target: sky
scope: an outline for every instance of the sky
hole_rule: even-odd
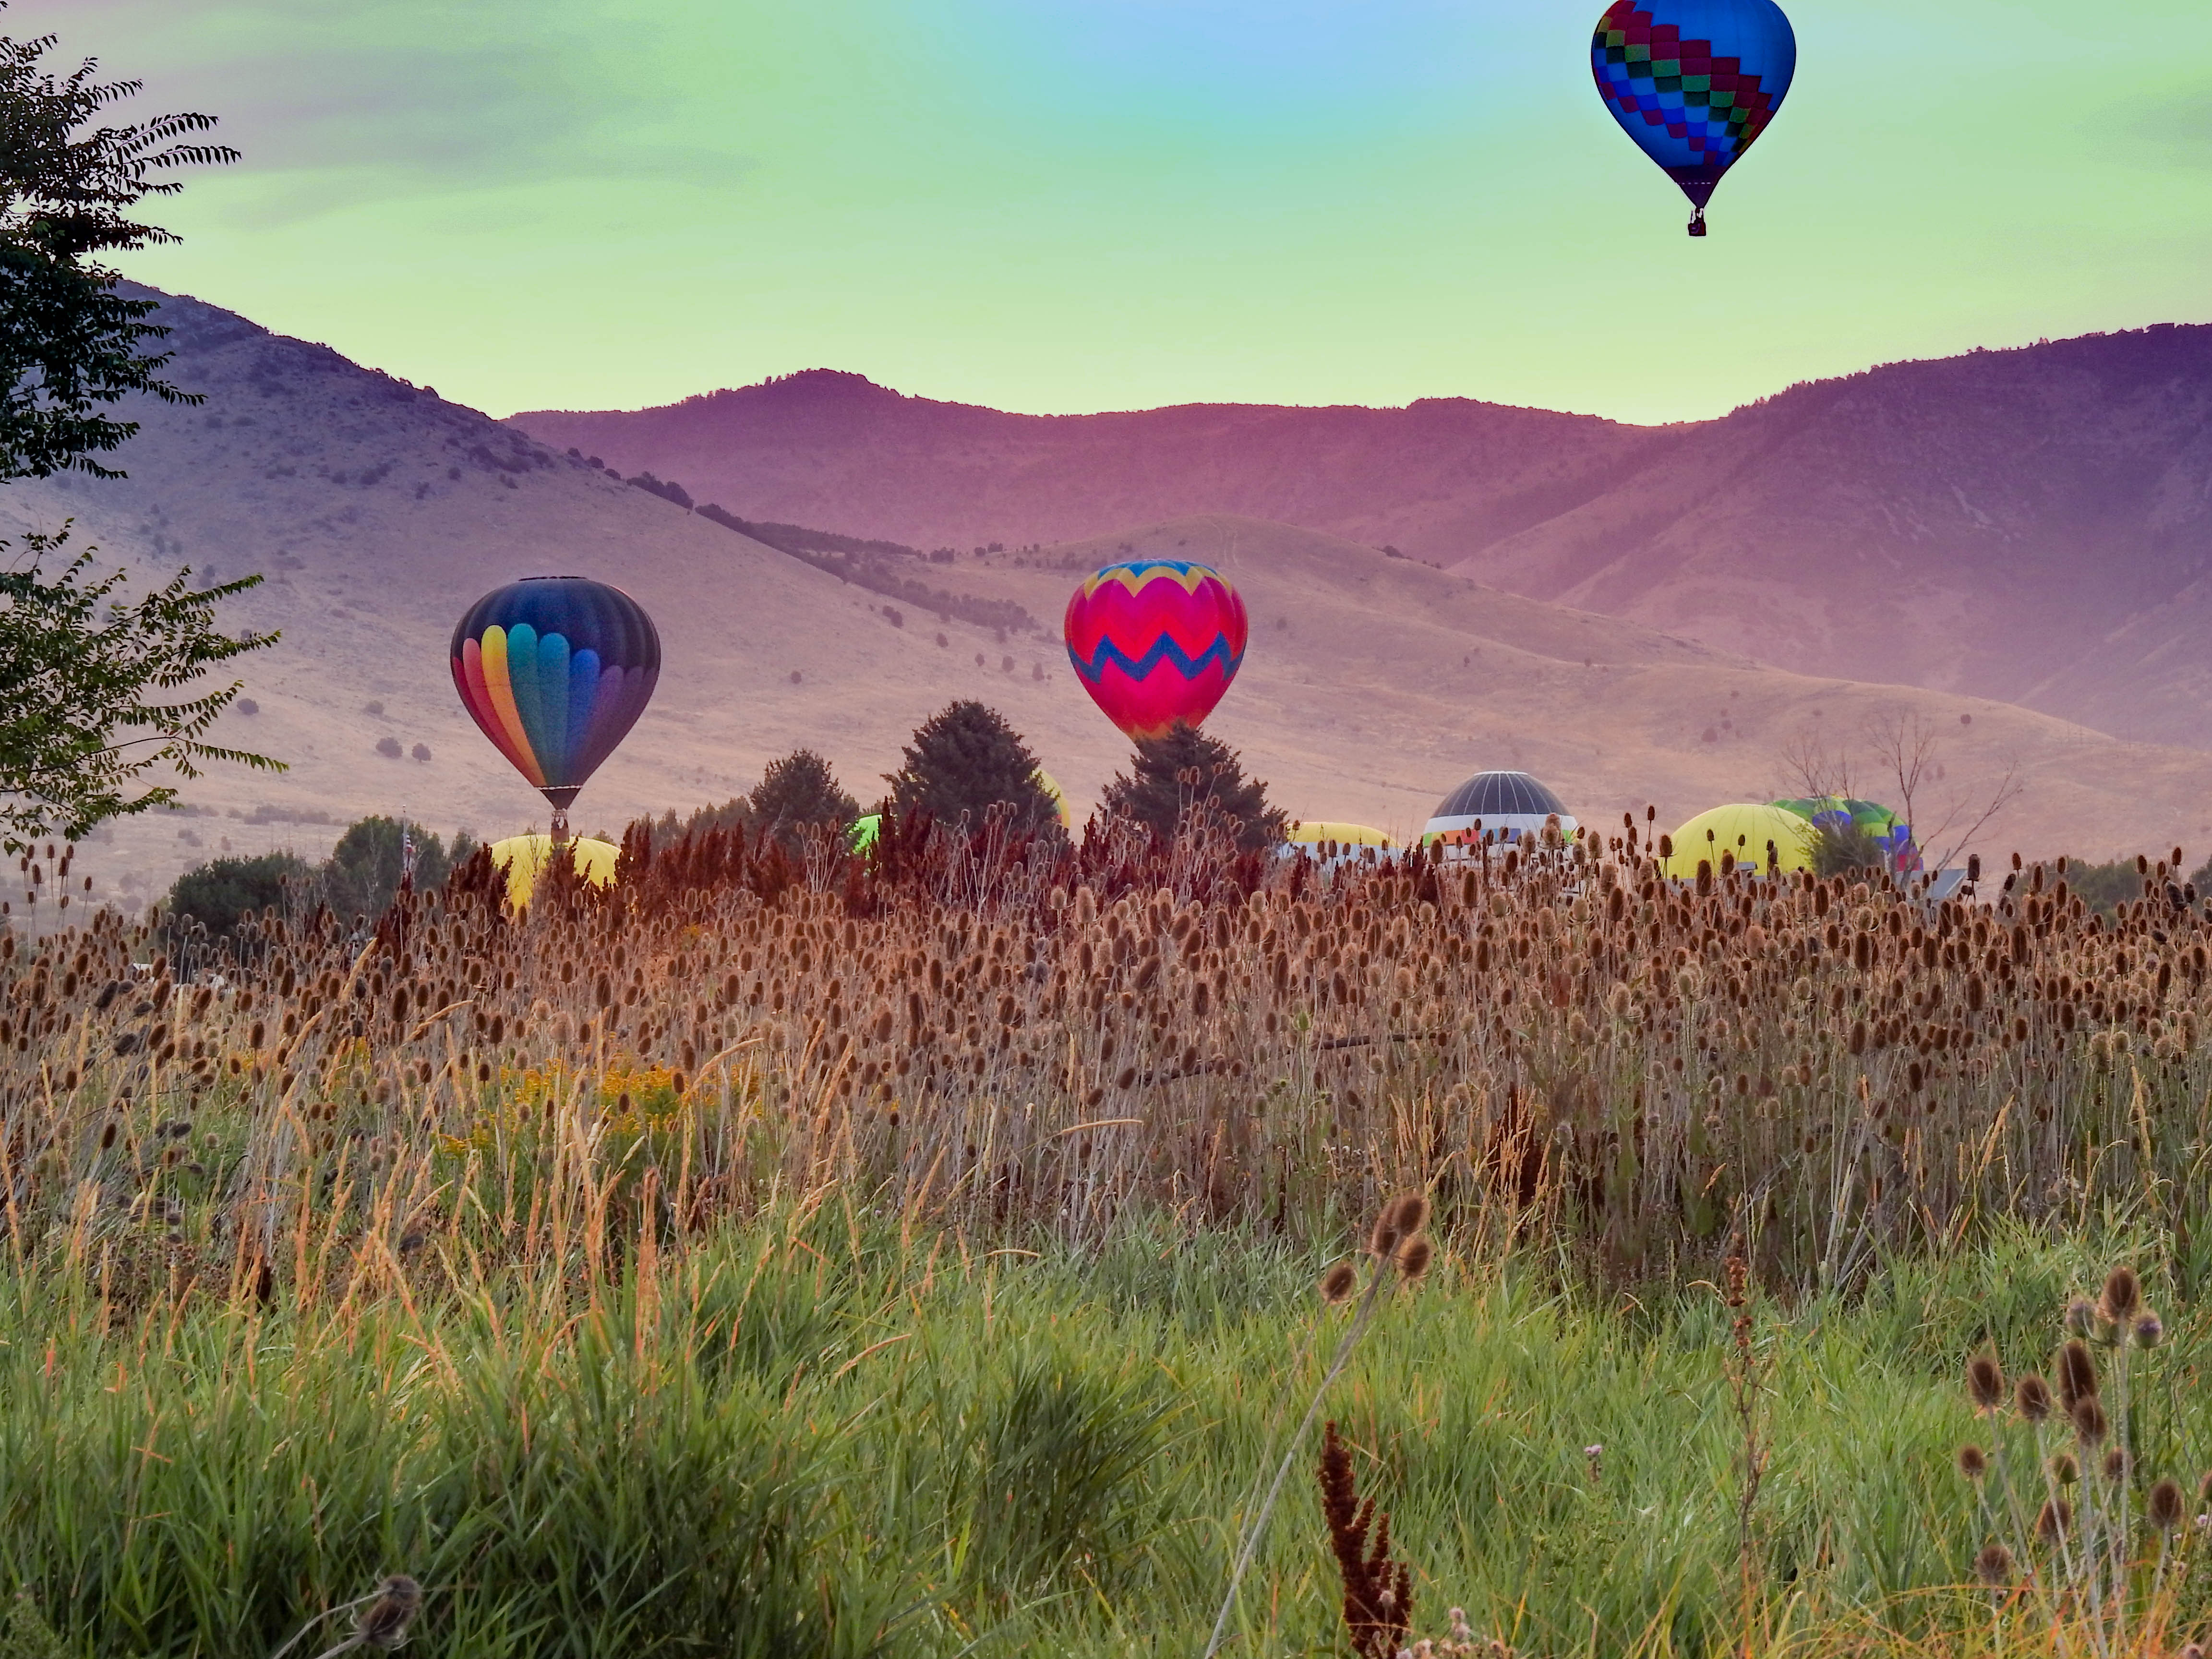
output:
[[[483,410],[635,408],[816,366],[854,370],[903,392],[1034,412],[1070,412],[1201,401],[1386,404],[1453,395],[1653,422],[1706,417],[1791,384],[1885,362],[2212,315],[2212,78],[2203,67],[2201,7],[2167,0],[1785,0],[1800,41],[1799,73],[1784,109],[1716,196],[1708,239],[1686,237],[1687,204],[1613,125],[1593,89],[1587,51],[1600,0],[14,0],[0,26],[145,83],[142,110],[205,110],[245,159],[152,205],[184,243],[131,256],[130,276],[212,301]]]

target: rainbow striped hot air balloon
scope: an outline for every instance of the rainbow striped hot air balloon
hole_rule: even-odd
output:
[[[514,582],[480,599],[464,616],[453,635],[450,665],[464,705],[483,732],[552,805],[555,840],[565,837],[567,811],[582,786],[632,727],[651,697],[660,666],[660,644],[654,624],[636,602],[614,586],[578,577],[540,577]]]
[[[1132,738],[1158,738],[1180,722],[1197,726],[1218,703],[1241,665],[1249,632],[1244,605],[1232,586],[1219,573],[1200,563],[1167,560],[1135,560],[1107,566],[1086,579],[1070,599],[1063,627],[1072,664],[1088,693],[1112,721]]]

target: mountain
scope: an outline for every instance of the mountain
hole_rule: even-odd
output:
[[[1231,573],[1250,605],[1255,633],[1243,676],[1208,727],[1234,744],[1292,814],[1413,831],[1465,775],[1499,764],[1534,769],[1593,823],[1656,802],[1663,825],[1722,799],[1766,796],[1792,785],[1784,750],[1810,732],[1847,744],[1875,718],[1910,714],[1942,738],[1930,789],[1963,799],[1980,795],[2017,759],[2028,791],[1982,846],[2093,854],[2212,843],[2212,756],[2117,743],[2033,713],[1955,696],[1792,674],[1634,623],[1528,598],[1321,532],[1221,514],[1158,520],[1095,539],[938,562],[761,524],[797,550],[785,553],[420,388],[191,300],[162,297],[178,383],[207,395],[202,407],[134,406],[143,429],[118,456],[125,481],[65,477],[0,488],[0,533],[73,522],[72,540],[149,575],[188,563],[208,580],[264,571],[269,580],[225,613],[230,625],[282,629],[282,643],[238,665],[252,703],[224,717],[219,738],[290,761],[281,777],[220,768],[185,787],[186,809],[113,823],[79,860],[100,896],[145,902],[192,862],[284,845],[320,857],[347,821],[379,811],[488,838],[544,822],[544,805],[466,720],[450,684],[446,654],[454,618],[483,591],[525,574],[587,574],[624,586],[659,622],[666,664],[653,705],[577,804],[580,830],[615,830],[635,814],[688,809],[750,787],[767,759],[803,744],[824,752],[856,796],[873,795],[915,726],[954,696],[977,696],[1005,710],[1081,806],[1095,800],[1128,750],[1083,694],[1050,633],[993,622],[1014,613],[1056,619],[1074,574],[1128,550],[1204,556]]]
[[[787,518],[931,546],[1079,538],[1147,520],[1216,511],[1281,521],[1407,552],[1511,592],[1640,622],[1763,661],[1822,675],[1911,684],[2016,702],[2128,738],[2212,747],[2212,634],[2198,625],[2212,572],[2212,327],[2164,326],[1886,368],[1791,389],[1717,421],[1654,429],[1452,399],[1394,410],[1194,407],[1082,416],[1021,416],[908,397],[824,370],[631,414],[524,413],[513,423],[548,442],[675,477],[749,518]]]

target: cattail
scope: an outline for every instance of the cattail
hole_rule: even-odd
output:
[[[2021,1418],[2030,1425],[2039,1425],[2046,1421],[2051,1413],[2052,1401],[2048,1385],[2039,1374],[2031,1372],[2020,1377],[2015,1390],[2015,1406]]]
[[[1390,1220],[1400,1237],[1410,1239],[1425,1226],[1429,1212],[1429,1204],[1425,1194],[1409,1193],[1396,1200],[1390,1212]]]
[[[2087,1347],[2079,1339],[2067,1341],[2060,1350],[2058,1368],[2059,1394],[2062,1406],[2069,1414],[2081,1399],[2095,1397],[2099,1386],[2094,1363]]]
[[[1323,1277],[1320,1287],[1322,1297],[1327,1305],[1338,1305],[1349,1299],[1356,1285],[1357,1275],[1355,1268],[1350,1262],[1340,1262]]]
[[[2094,1394],[2083,1395],[2077,1400],[2069,1415],[2076,1437],[2085,1448],[2094,1449],[2103,1442],[2108,1431],[2107,1419],[2100,1401]]]
[[[2169,1477],[2155,1482],[2148,1494],[2146,1503],[2146,1518],[2154,1528],[2162,1533],[2172,1533],[2181,1525],[2184,1516],[2184,1496],[2179,1483]]]
[[[1956,1455],[1956,1463],[1960,1474],[1971,1481],[1978,1482],[1984,1477],[1988,1469],[1987,1459],[1982,1449],[1978,1445],[1968,1443],[1961,1446]]]
[[[1971,1358],[1966,1369],[1966,1386],[1969,1397],[1978,1412],[1994,1411],[2004,1399],[2005,1383],[1999,1364],[1993,1355],[1984,1353]]]
[[[2035,1528],[2038,1538],[2046,1543],[2054,1543],[2071,1534],[2073,1514],[2070,1504],[2062,1498],[2046,1500],[2039,1513]]]
[[[2001,1542],[1992,1540],[1984,1546],[1977,1556],[1975,1565],[1977,1575],[1985,1585],[1994,1589],[2005,1587],[2012,1582],[2014,1571],[2014,1561],[2010,1551]]]
[[[1407,1282],[1417,1282],[1425,1274],[1433,1259],[1433,1246],[1426,1237],[1415,1237],[1401,1247],[1397,1258],[1400,1271]]]
[[[2146,1311],[2136,1320],[2132,1332],[2132,1339],[2136,1346],[2146,1350],[2158,1347],[2163,1340],[2164,1329],[2162,1322],[2156,1312]]]
[[[2113,1269],[2107,1278],[2098,1306],[2107,1322],[2124,1324],[2139,1307],[2141,1300],[2140,1281],[2131,1268],[2121,1267]]]

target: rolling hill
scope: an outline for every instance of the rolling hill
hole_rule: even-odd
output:
[[[208,395],[202,408],[137,407],[144,429],[119,455],[128,479],[21,482],[0,492],[5,525],[59,527],[140,570],[270,578],[237,606],[235,623],[283,629],[280,646],[241,665],[256,712],[227,715],[221,737],[292,762],[277,778],[222,769],[186,788],[188,808],[111,825],[82,860],[104,894],[144,900],[204,857],[288,845],[317,856],[354,817],[404,810],[441,832],[463,825],[487,837],[543,821],[543,805],[466,720],[447,676],[446,647],[454,617],[479,592],[522,574],[578,573],[620,582],[659,618],[666,663],[656,702],[576,808],[584,830],[725,798],[752,783],[766,759],[804,744],[826,754],[856,794],[871,794],[915,723],[954,696],[978,696],[1006,710],[1080,804],[1092,801],[1127,751],[1083,695],[1052,635],[936,616],[752,539],[421,389],[191,300],[165,299],[179,383]],[[1218,513],[1161,520],[1096,539],[939,564],[908,559],[915,581],[1056,622],[1073,573],[1130,549],[1207,557],[1231,573],[1250,603],[1255,631],[1243,675],[1212,723],[1295,815],[1413,830],[1462,776],[1487,765],[1527,765],[1595,822],[1656,801],[1663,820],[1790,784],[1783,749],[1807,731],[1848,740],[1877,714],[1906,710],[1943,733],[1942,791],[1972,794],[2017,758],[2030,790],[1984,844],[2094,853],[2212,842],[2212,756],[2120,744],[2044,716],[1985,701],[1788,673],[1644,625],[1504,591],[1323,533]]]
[[[1196,407],[1081,416],[1029,417],[902,396],[851,375],[817,371],[635,413],[527,412],[512,423],[546,441],[675,478],[750,518],[789,519],[930,547],[1067,540],[1192,513],[1235,513],[1398,549],[1505,590],[1634,620],[1780,666],[2011,701],[2127,738],[2212,748],[2212,635],[2200,625],[2212,571],[2212,327],[2169,326],[1900,365],[1789,390],[1715,422],[1656,429],[1445,398],[1396,410]]]

